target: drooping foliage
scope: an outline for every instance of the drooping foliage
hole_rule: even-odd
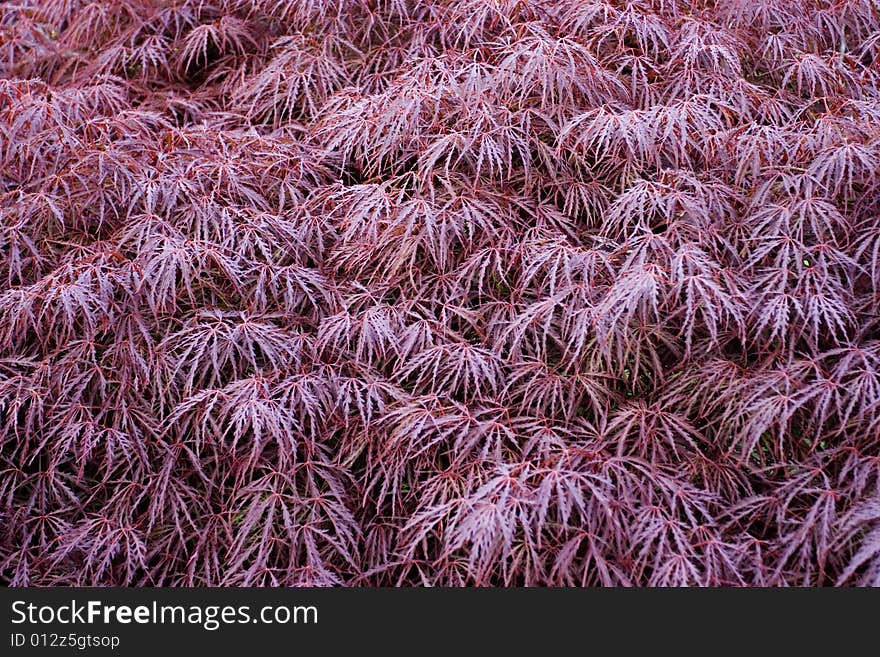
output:
[[[880,4],[875,0],[729,0],[256,0],[23,0],[0,3],[0,580],[13,585],[880,585]]]

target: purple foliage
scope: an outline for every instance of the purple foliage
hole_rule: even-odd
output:
[[[0,581],[15,585],[637,585],[880,585],[880,4],[875,0],[635,0],[173,0],[23,0],[0,3]]]

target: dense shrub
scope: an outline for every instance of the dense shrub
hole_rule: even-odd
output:
[[[18,585],[880,585],[880,4],[875,0],[814,1],[580,0],[23,0],[0,3],[0,579]]]

